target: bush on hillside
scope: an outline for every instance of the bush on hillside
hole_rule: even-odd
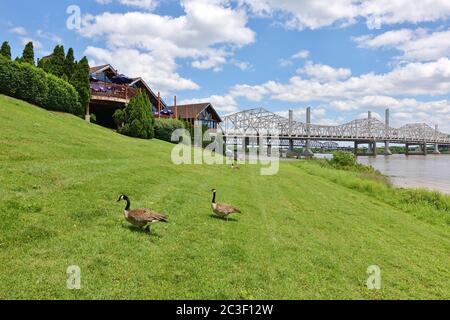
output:
[[[342,168],[355,166],[358,164],[355,155],[349,152],[341,151],[336,151],[333,153],[333,157],[330,161],[330,164],[334,165],[333,166]]]
[[[80,115],[84,112],[78,99],[78,94],[73,86],[66,82],[28,63],[23,63],[14,61],[10,61],[0,56],[0,93],[19,99],[23,100],[49,110],[66,112],[78,115]]]
[[[353,153],[342,151],[334,151],[332,160],[331,158],[328,162],[332,167],[339,169],[352,171],[359,172],[375,172],[375,169],[371,166],[364,165],[357,162],[357,158]]]
[[[176,119],[155,119],[155,129],[154,127],[155,134],[155,138],[166,141],[171,142],[172,133],[176,130],[178,129],[182,129],[186,128],[184,122]]]
[[[126,108],[122,110],[120,109],[115,112],[113,116],[114,120],[118,126],[118,132],[125,135],[132,137],[146,139],[152,139],[154,136],[154,119],[151,110],[152,110],[149,98],[145,93],[139,91],[139,94],[130,100],[130,102]]]

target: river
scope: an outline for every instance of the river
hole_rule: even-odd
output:
[[[400,187],[411,188],[425,188],[440,191],[450,195],[450,155],[436,155],[430,154],[426,156],[412,155],[408,156],[396,154],[391,156],[363,157],[358,157],[358,162],[363,164],[370,165],[385,175],[389,176],[393,184]]]

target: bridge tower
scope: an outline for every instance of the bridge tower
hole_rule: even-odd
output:
[[[311,107],[308,107],[306,110],[306,130],[307,135],[305,147],[303,153],[304,156],[307,157],[311,157],[314,155],[311,149],[311,139],[310,141],[311,133]]]
[[[293,131],[293,121],[294,123],[293,114],[293,110],[289,110],[289,124],[288,122],[289,130],[288,134],[289,136],[289,150],[292,151],[293,151],[294,147],[294,140],[292,139]]]
[[[390,137],[390,110],[389,108],[385,110],[385,135],[386,139],[389,139]],[[389,140],[385,140],[385,142],[384,155],[389,156],[387,155],[392,155],[392,153],[390,150],[390,145]]]
[[[370,111],[368,111],[368,121],[369,119],[368,126],[368,136],[370,140],[368,142],[368,154],[376,156],[377,151],[376,146],[376,141],[374,137],[373,141],[371,138],[372,134],[372,112]]]
[[[437,143],[435,143],[434,148],[433,154],[440,154],[439,148],[439,144]],[[435,126],[435,140],[437,140],[438,134],[438,130],[439,128],[437,123]]]

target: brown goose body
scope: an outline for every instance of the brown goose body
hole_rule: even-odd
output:
[[[216,190],[214,189],[212,190],[213,194],[212,204],[211,204],[213,212],[218,216],[223,218],[227,218],[228,221],[229,216],[236,213],[241,213],[241,210],[231,205],[223,203],[216,203]]]
[[[165,215],[157,213],[149,209],[143,208],[141,209],[135,209],[130,211],[124,210],[124,215],[126,220],[130,223],[138,227],[144,227],[148,224],[154,223],[157,222],[167,222],[167,218]]]
[[[121,195],[118,201],[124,200],[128,203],[124,211],[124,216],[127,221],[136,227],[143,228],[147,227],[149,230],[149,225],[156,222],[164,222],[164,223],[168,222],[167,216],[146,208],[136,209],[130,210],[131,203],[128,197],[124,195]]]

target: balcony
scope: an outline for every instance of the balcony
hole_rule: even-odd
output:
[[[126,85],[122,85],[104,82],[95,82],[90,84],[91,94],[91,100],[116,102],[123,103],[128,103],[130,100],[132,98],[138,94],[138,90],[130,87]]]

